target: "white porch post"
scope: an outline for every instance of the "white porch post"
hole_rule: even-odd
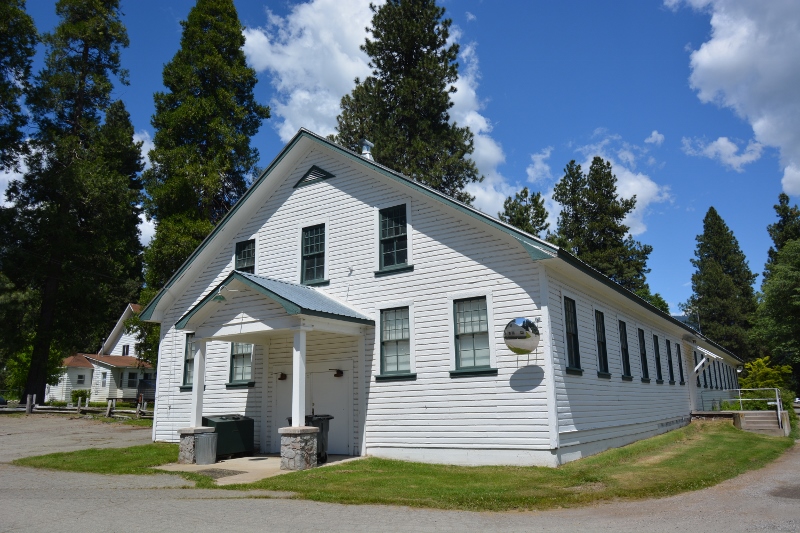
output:
[[[202,427],[202,421],[203,401],[206,351],[207,341],[198,339],[195,343],[196,350],[194,359],[191,413],[190,426],[195,427]]]
[[[292,396],[292,427],[296,427],[305,426],[305,407],[306,367],[306,331],[301,330],[294,333],[293,354],[293,373]]]

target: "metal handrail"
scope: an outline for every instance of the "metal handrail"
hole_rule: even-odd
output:
[[[740,411],[743,411],[743,402],[748,401],[771,401],[773,397],[755,398],[742,398],[742,391],[774,391],[778,422],[780,428],[783,429],[782,410],[782,401],[780,389],[776,388],[752,388],[750,389],[723,389],[716,391],[701,391],[700,395],[702,408],[705,408],[705,401],[703,397],[704,393],[734,392],[734,391],[738,393],[738,399],[740,406]],[[713,408],[713,399],[712,401],[712,410]],[[734,400],[734,398],[729,399]]]

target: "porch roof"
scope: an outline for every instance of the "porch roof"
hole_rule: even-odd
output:
[[[185,327],[193,316],[216,297],[221,294],[222,289],[234,280],[238,281],[280,304],[289,315],[308,315],[347,321],[370,325],[374,325],[374,320],[366,315],[315,288],[238,271],[234,271],[185,314],[176,324],[176,328],[181,329]]]

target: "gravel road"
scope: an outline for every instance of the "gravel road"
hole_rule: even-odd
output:
[[[183,479],[166,475],[142,476],[108,476],[45,471],[0,464],[0,528],[0,532],[168,532],[271,531],[352,532],[397,531],[407,532],[521,531],[536,532],[612,531],[617,532],[800,531],[800,446],[796,446],[777,461],[766,467],[708,489],[659,500],[608,503],[585,508],[536,512],[480,513],[425,510],[383,506],[350,506],[271,498],[265,493],[186,489]],[[0,416],[0,463],[21,456],[17,448],[43,453],[57,449],[113,445],[124,446],[149,440],[149,432],[79,420],[62,420],[58,423],[36,416],[16,419]],[[43,441],[52,442],[50,450]]]

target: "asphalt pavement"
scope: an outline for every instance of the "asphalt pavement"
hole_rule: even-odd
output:
[[[58,472],[18,467],[7,464],[18,452],[8,452],[9,448],[25,448],[33,438],[40,441],[35,451],[44,450],[41,434],[53,433],[58,424],[31,417],[13,420],[0,415],[0,533],[9,532],[198,532],[269,532],[273,531],[350,532],[396,531],[400,532],[537,531],[691,532],[800,531],[800,447],[796,446],[771,465],[707,489],[662,499],[608,503],[583,508],[533,512],[481,513],[411,509],[406,507],[337,505],[290,499],[272,493],[193,489],[180,477],[168,475],[138,476],[111,476]],[[108,446],[107,432],[96,429],[98,422],[75,420],[62,422],[67,433],[80,432],[83,445],[91,444],[91,434]],[[110,426],[128,438],[149,438],[148,432],[124,433],[120,426]]]

